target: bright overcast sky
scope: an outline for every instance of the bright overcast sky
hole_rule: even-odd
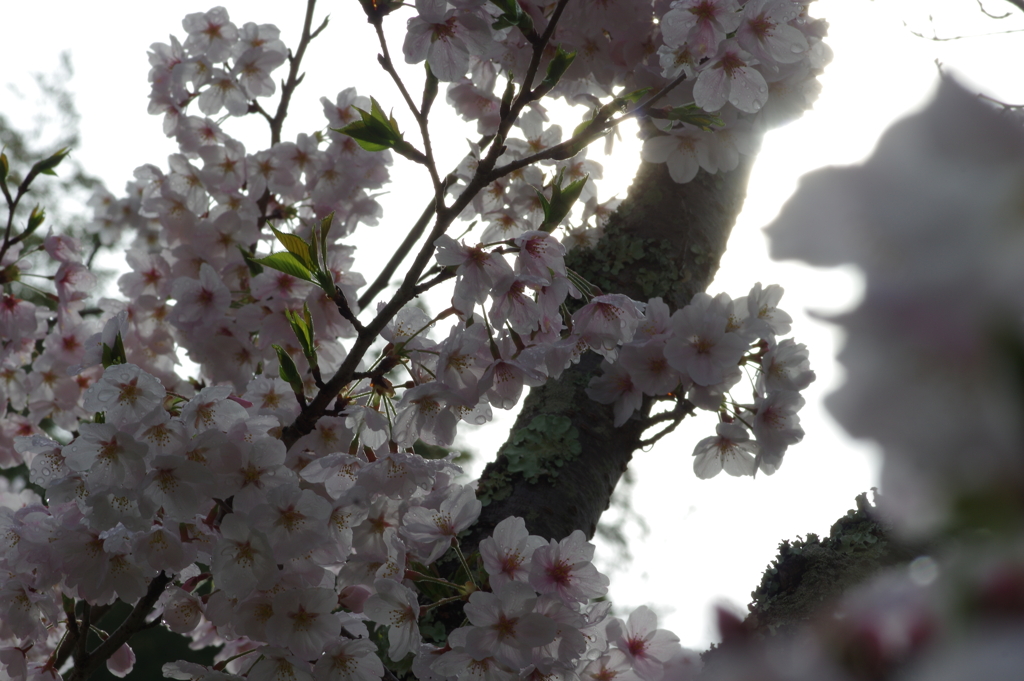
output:
[[[822,80],[824,90],[812,113],[767,138],[751,180],[747,201],[712,289],[740,297],[756,282],[783,284],[787,292],[781,306],[795,315],[793,335],[808,346],[819,381],[807,392],[808,404],[801,416],[807,435],[802,443],[790,449],[783,467],[773,477],[695,479],[690,456],[696,441],[713,433],[714,416],[698,417],[648,452],[638,453],[633,466],[638,481],[632,505],[652,527],[648,539],[632,541],[633,564],[612,574],[612,597],[619,607],[652,604],[687,646],[703,648],[717,636],[709,624],[709,604],[722,598],[744,607],[781,540],[812,532],[822,534],[875,482],[877,462],[869,447],[849,442],[822,409],[821,400],[838,378],[833,360],[837,340],[828,326],[803,314],[804,309],[835,310],[856,299],[857,279],[769,261],[760,228],[771,221],[803,173],[824,165],[853,163],[866,157],[889,122],[921,106],[935,87],[937,58],[970,86],[1010,103],[1024,104],[1024,86],[1017,71],[1024,34],[986,35],[1024,28],[1024,16],[1005,1],[983,0],[991,14],[1015,13],[1000,22],[983,16],[974,0],[821,0],[812,6],[813,15],[828,19],[834,59]],[[4,52],[42,73],[56,71],[60,51],[70,50],[76,73],[71,85],[82,117],[82,145],[72,153],[116,194],[142,163],[163,165],[175,146],[161,135],[161,119],[146,114],[148,89],[146,51],[152,42],[167,42],[170,32],[182,37],[181,17],[213,6],[193,0],[169,3],[105,0],[101,3],[44,0],[36,3],[8,2],[4,9]],[[295,96],[284,139],[324,126],[319,96],[333,98],[342,88],[356,86],[361,94],[373,94],[403,119],[397,94],[376,64],[370,29],[351,0],[320,3],[332,16],[331,26],[306,55],[307,79]],[[423,176],[399,162],[392,174],[402,184],[391,188],[401,201],[385,203],[386,219],[377,232],[364,231],[363,250],[394,241],[411,221],[403,209],[424,204]],[[233,22],[277,23],[288,46],[296,45],[304,2],[224,1]],[[622,162],[605,163],[606,195],[623,192],[637,163],[637,145],[621,144]],[[255,116],[239,124],[232,120],[225,127],[252,151],[269,138]],[[488,434],[481,430],[466,437],[467,444],[488,458],[507,434],[507,425],[494,424]],[[32,103],[0,88],[0,111],[8,115],[30,112]],[[27,74],[6,70],[0,82],[15,81],[26,91]],[[942,37],[979,36],[939,43],[913,36],[912,31]],[[446,145],[452,160],[465,152],[459,142]],[[378,268],[371,264],[356,268],[371,278]],[[296,13],[283,15],[285,4]]]

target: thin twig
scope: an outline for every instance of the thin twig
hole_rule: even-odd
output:
[[[435,195],[435,201],[439,206],[443,206],[444,192],[443,184],[437,171],[435,160],[432,152],[426,111],[418,109],[393,64],[382,27],[382,17],[378,17],[373,22],[382,52],[378,61],[396,84],[418,124],[423,142],[425,158],[423,162],[429,173],[433,184]],[[424,98],[425,109],[427,103],[426,98]]]
[[[396,250],[389,261],[371,285],[363,292],[358,301],[358,306],[361,311],[371,303],[375,296],[389,284],[391,277],[412,248],[422,235],[435,212],[435,203],[431,202],[423,212],[402,243]]]
[[[280,142],[283,123],[286,117],[290,100],[295,89],[301,82],[304,76],[298,74],[300,65],[309,43],[325,29],[328,22],[326,18],[316,30],[312,31],[312,21],[316,0],[307,0],[307,4],[302,34],[297,50],[293,56],[289,51],[289,72],[287,80],[282,83],[282,94],[276,114],[269,121],[271,132],[271,141],[272,145]]]
[[[1007,18],[1011,16],[1012,12],[1008,12],[1002,15],[995,15],[986,10],[984,6],[980,0],[976,0],[980,11],[987,16],[991,18],[999,20]],[[1024,4],[1018,4],[1012,0],[1008,0],[1019,7],[1024,9]]]
[[[637,447],[641,448],[653,445],[659,440],[675,430],[686,416],[693,414],[696,407],[692,402],[687,399],[682,399],[677,403],[676,407],[669,411],[654,415],[644,421],[644,425],[645,429],[655,424],[670,421],[667,426],[652,437],[642,440],[638,443]]]

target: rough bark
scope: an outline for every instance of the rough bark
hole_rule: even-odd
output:
[[[591,378],[600,374],[601,357],[590,352],[558,378],[530,392],[506,442],[482,474],[478,495],[486,502],[481,517],[463,544],[471,551],[504,518],[515,515],[525,518],[530,533],[559,540],[579,528],[592,538],[617,483],[639,445],[651,404],[648,400],[641,411],[622,426],[614,429],[611,406],[594,403],[584,392]],[[673,310],[684,305],[711,282],[744,199],[751,162],[747,162],[734,172],[710,175],[701,171],[691,183],[675,184],[663,164],[642,164],[626,199],[611,217],[601,241],[592,249],[574,249],[566,259],[567,265],[605,292],[623,293],[641,301],[660,296]]]

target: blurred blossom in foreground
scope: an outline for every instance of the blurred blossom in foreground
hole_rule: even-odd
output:
[[[822,169],[806,176],[775,222],[767,228],[773,257],[799,259],[816,266],[856,265],[866,273],[866,290],[859,308],[833,319],[848,334],[839,358],[848,371],[847,382],[828,400],[829,409],[852,435],[874,439],[884,448],[883,505],[903,532],[920,535],[959,518],[949,517],[953,508],[1018,513],[1024,494],[1024,424],[1021,399],[1024,379],[1024,129],[950,80],[943,81],[932,104],[925,110],[896,124],[882,137],[873,156],[861,166]]]
[[[947,79],[926,111],[897,123],[883,136],[874,155],[861,166],[823,169],[807,175],[776,221],[767,228],[774,257],[799,259],[816,266],[856,265],[865,273],[866,291],[857,309],[831,319],[847,333],[840,359],[847,369],[847,381],[828,401],[829,409],[853,436],[876,439],[885,453],[880,508],[902,533],[931,554],[881,572],[820,611],[816,620],[771,639],[746,636],[738,622],[721,617],[724,644],[701,678],[734,681],[804,681],[1020,679],[1024,661],[1024,421],[1021,417],[1024,377],[1024,128]]]

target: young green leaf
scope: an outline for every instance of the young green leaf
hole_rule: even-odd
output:
[[[25,232],[25,234],[30,234],[36,230],[41,225],[45,219],[45,210],[38,205],[33,208],[30,214]]]
[[[544,92],[547,92],[555,86],[571,65],[576,55],[576,51],[568,52],[559,46],[554,57],[550,61],[547,68],[546,75],[539,88]]]
[[[328,235],[332,226],[335,215],[333,211],[323,218],[320,223],[319,243],[320,245],[320,255],[321,259],[318,264],[321,269],[328,270],[327,261],[327,243]]]
[[[303,382],[294,361],[288,353],[278,344],[271,345],[277,354],[279,362],[279,376],[288,383],[294,392],[300,396],[304,394]]]
[[[53,171],[70,152],[70,148],[66,147],[59,150],[49,157],[34,164],[30,171],[30,175],[40,174],[53,175],[57,174]]]
[[[236,245],[247,265],[251,277],[254,277],[262,273],[264,268],[256,260],[251,257],[251,254],[242,246],[236,243]]]
[[[725,127],[725,122],[718,114],[706,112],[695,104],[691,104],[686,106],[652,112],[652,117],[683,122],[697,127],[706,132],[713,132],[715,127]]]
[[[284,233],[271,226],[271,228],[281,244],[284,245],[288,252],[294,255],[309,270],[314,271],[318,268],[311,257],[309,244],[296,235]]]
[[[102,364],[105,369],[114,365],[127,364],[126,354],[122,338],[119,331],[115,337],[113,348],[104,343],[102,347]]]
[[[550,232],[554,230],[570,212],[574,204],[578,199],[589,177],[589,175],[561,187],[564,168],[556,178],[552,186],[552,195],[549,202],[542,199],[545,217],[543,222],[539,229],[543,231]]]
[[[291,275],[308,282],[314,283],[313,275],[307,267],[293,254],[289,252],[277,252],[262,258],[252,258],[253,261],[263,266]]]

